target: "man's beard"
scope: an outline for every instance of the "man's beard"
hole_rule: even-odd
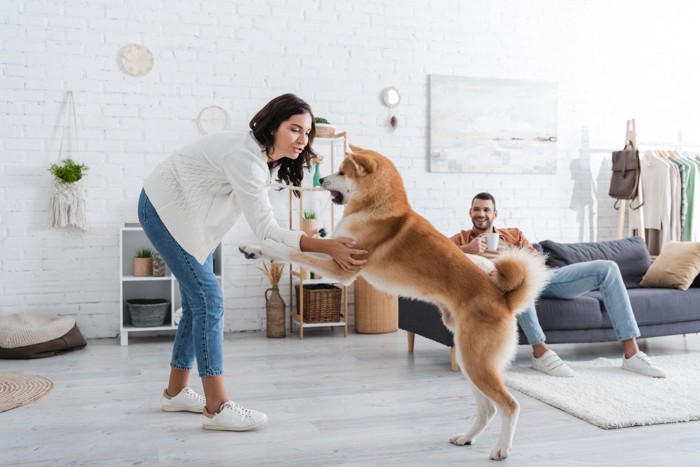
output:
[[[480,227],[477,225],[477,221],[473,218],[472,217],[473,228],[478,231],[481,232],[486,233],[491,231],[493,223],[488,221],[487,219],[485,222],[485,227]]]

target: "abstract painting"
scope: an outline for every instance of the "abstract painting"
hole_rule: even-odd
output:
[[[430,172],[465,172],[539,174],[555,174],[557,169],[557,84],[552,82],[430,75]]]

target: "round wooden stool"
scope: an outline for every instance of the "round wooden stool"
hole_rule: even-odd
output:
[[[393,332],[398,329],[398,297],[387,294],[378,290],[372,286],[362,278],[358,277],[355,281],[354,296],[355,322],[355,331],[359,333],[384,333]]]

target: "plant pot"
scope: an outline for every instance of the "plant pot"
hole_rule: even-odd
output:
[[[316,131],[316,137],[325,138],[332,138],[335,134],[335,126],[328,124],[315,123]]]
[[[312,237],[318,233],[319,229],[319,219],[302,219],[301,224],[301,229],[310,237]]]
[[[266,304],[267,337],[272,338],[278,338],[286,336],[285,318],[286,306],[280,294],[278,286],[274,286],[270,288],[265,291]]]
[[[144,258],[135,257],[133,260],[133,276],[151,276],[153,269],[153,262],[152,258]]]

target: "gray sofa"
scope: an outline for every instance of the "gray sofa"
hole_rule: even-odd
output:
[[[670,288],[644,288],[639,286],[640,281],[652,263],[643,240],[637,236],[624,239],[604,242],[563,244],[547,240],[533,246],[547,254],[547,264],[551,267],[559,267],[584,261],[603,259],[615,261],[619,267],[626,286],[642,338],[700,332],[700,275],[687,291]],[[582,343],[615,341],[616,337],[600,293],[596,290],[571,300],[545,298],[537,300],[536,309],[539,321],[550,344],[563,343]],[[416,334],[434,340],[452,348],[452,370],[458,370],[454,358],[453,335],[442,323],[439,311],[434,305],[424,302],[399,298],[399,328],[408,331],[409,351],[413,351]],[[527,344],[525,337],[519,328],[519,344]]]

